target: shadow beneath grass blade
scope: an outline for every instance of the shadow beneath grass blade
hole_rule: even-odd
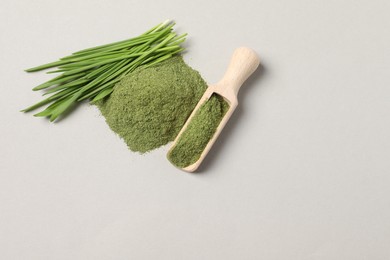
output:
[[[66,110],[55,120],[51,123],[58,123],[65,119],[72,113],[81,105],[85,104],[86,103],[90,103],[87,101],[84,101],[80,102],[76,102],[74,103]]]

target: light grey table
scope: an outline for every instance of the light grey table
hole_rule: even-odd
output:
[[[270,259],[291,260],[320,259],[327,260],[390,259],[390,76],[390,1],[310,1],[306,0],[288,1],[128,1],[82,0],[54,1],[0,0],[1,91],[0,166],[0,258],[5,260],[170,259]],[[197,175],[185,173],[173,168],[165,158],[166,147],[142,156],[129,152],[123,142],[111,132],[96,109],[85,104],[64,120],[54,124],[17,111],[40,99],[40,93],[32,92],[30,88],[52,77],[43,73],[27,74],[22,69],[54,60],[82,48],[135,36],[167,18],[176,19],[178,32],[189,32],[185,60],[211,83],[218,81],[223,74],[233,50],[242,45],[254,48],[261,56],[262,66],[242,88],[239,97],[240,106]]]

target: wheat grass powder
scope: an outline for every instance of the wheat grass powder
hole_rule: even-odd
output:
[[[110,128],[122,138],[130,150],[142,153],[155,149],[174,140],[194,108],[206,89],[207,85],[198,72],[191,68],[184,62],[181,56],[175,56],[171,58],[150,67],[140,67],[126,76],[119,82],[115,85],[113,93],[107,98],[96,103]]]

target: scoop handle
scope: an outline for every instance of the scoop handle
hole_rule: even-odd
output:
[[[248,78],[257,68],[259,66],[260,62],[259,56],[257,55],[255,51],[247,47],[240,47],[235,50],[233,54],[229,65],[223,77],[218,84],[223,85],[225,89],[229,89],[234,92],[232,93],[236,96],[239,90],[242,85]]]

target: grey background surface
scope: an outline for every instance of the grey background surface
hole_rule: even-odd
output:
[[[283,1],[103,1],[0,0],[1,91],[0,166],[0,258],[5,260],[86,259],[297,259],[351,259],[390,260],[390,178],[389,173],[390,133],[390,6],[389,1],[315,1],[311,0]],[[32,87],[52,77],[43,73],[27,74],[22,69],[54,60],[79,49],[135,36],[167,18],[176,19],[178,32],[189,32],[185,60],[211,83],[218,81],[223,74],[233,50],[242,45],[250,46],[260,54],[263,65],[242,88],[239,97],[240,106],[198,173],[188,174],[175,169],[165,158],[167,146],[143,156],[129,152],[123,142],[111,132],[95,108],[84,104],[65,120],[51,125],[47,120],[17,111],[40,99],[40,94],[30,91]]]

